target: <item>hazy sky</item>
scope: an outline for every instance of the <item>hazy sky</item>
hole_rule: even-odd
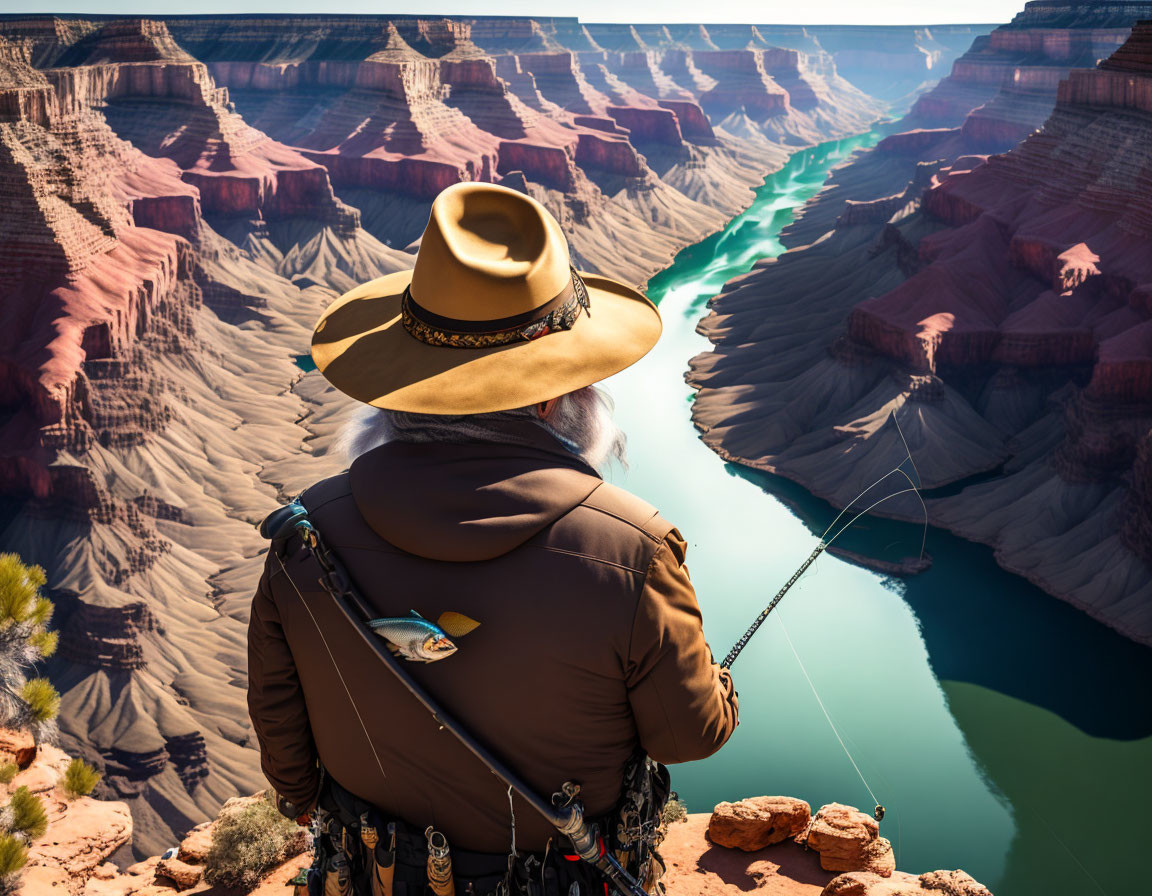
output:
[[[295,12],[454,15],[576,16],[589,22],[737,22],[741,23],[866,24],[997,23],[1006,22],[1023,7],[1024,0],[803,0],[706,0],[692,4],[665,0],[490,0],[386,0],[341,0],[335,3],[321,0],[101,0],[0,0],[1,12],[96,12],[108,14],[213,13],[259,12],[288,14]]]

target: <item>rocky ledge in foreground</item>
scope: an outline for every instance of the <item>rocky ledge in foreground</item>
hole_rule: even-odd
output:
[[[661,851],[667,865],[666,896],[732,896],[753,891],[768,896],[992,896],[989,890],[962,871],[937,871],[916,875],[896,871],[891,843],[880,835],[876,820],[852,807],[834,803],[824,806],[813,816],[807,802],[791,797],[767,796],[719,804],[712,814],[695,814],[670,824]],[[194,828],[176,848],[117,872],[108,864],[82,868],[71,879],[58,867],[51,878],[26,876],[23,893],[49,892],[28,886],[59,887],[51,891],[74,896],[172,896],[176,894],[219,893],[265,896],[287,893],[286,884],[311,861],[303,829],[283,840],[278,854],[283,858],[248,878],[251,886],[230,887],[206,879],[217,828],[226,816],[252,809],[264,799],[259,795],[228,800],[219,818]]]
[[[17,790],[26,789],[44,809],[46,827],[28,842],[26,866],[16,872],[0,873],[0,893],[18,892],[22,896],[81,896],[104,896],[103,882],[117,876],[118,872],[108,859],[131,840],[132,820],[126,803],[70,794],[65,783],[65,773],[72,759],[57,747],[37,743],[26,729],[0,728],[0,767],[8,767],[12,774],[6,783],[0,783],[0,803],[7,804]]]
[[[808,803],[791,797],[766,796],[719,804],[712,814],[690,814],[683,822],[672,823],[661,851],[667,865],[667,896],[734,896],[752,891],[768,896],[992,896],[989,890],[962,871],[935,871],[919,875],[897,871],[890,841],[880,836],[878,823],[870,816],[850,806],[833,803],[822,807],[813,817]]]

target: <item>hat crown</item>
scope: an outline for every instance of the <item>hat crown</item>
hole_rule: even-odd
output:
[[[447,188],[436,197],[418,252],[410,288],[412,297],[425,309],[443,317],[467,321],[498,320],[533,311],[555,299],[571,281],[569,251],[560,225],[544,206],[527,195],[494,184],[466,182]]]

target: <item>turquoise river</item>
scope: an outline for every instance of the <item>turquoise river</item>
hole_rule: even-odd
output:
[[[791,794],[813,803],[846,802],[871,811],[872,799],[834,735],[787,640],[782,625],[864,777],[888,812],[880,831],[892,841],[903,871],[963,867],[1000,896],[1079,896],[1140,890],[1149,842],[1138,821],[1152,800],[1152,651],[1134,645],[997,566],[987,549],[933,529],[927,539],[934,566],[921,575],[895,581],[826,555],[799,582],[734,666],[743,720],[729,744],[713,758],[674,769],[674,785],[693,811],[708,811],[718,801],[762,794]],[[710,346],[693,331],[709,297],[758,259],[782,252],[777,236],[796,208],[817,191],[832,166],[878,137],[868,134],[799,152],[759,189],[754,204],[719,233],[681,252],[648,286],[666,321],[662,342],[645,360],[607,382],[629,440],[630,468],[611,477],[659,507],[690,541],[689,561],[714,653],[721,656],[810,551],[835,511],[791,483],[725,463],[700,442],[689,418],[691,391],[682,380],[689,358]],[[921,533],[910,526],[903,534],[918,548]]]

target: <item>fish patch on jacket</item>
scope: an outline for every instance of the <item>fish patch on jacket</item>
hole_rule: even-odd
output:
[[[417,662],[431,662],[443,659],[453,654],[457,648],[452,638],[463,637],[481,624],[462,614],[449,611],[441,614],[436,623],[431,622],[412,609],[407,617],[373,619],[367,623],[374,632],[388,642],[393,653],[407,660]]]

